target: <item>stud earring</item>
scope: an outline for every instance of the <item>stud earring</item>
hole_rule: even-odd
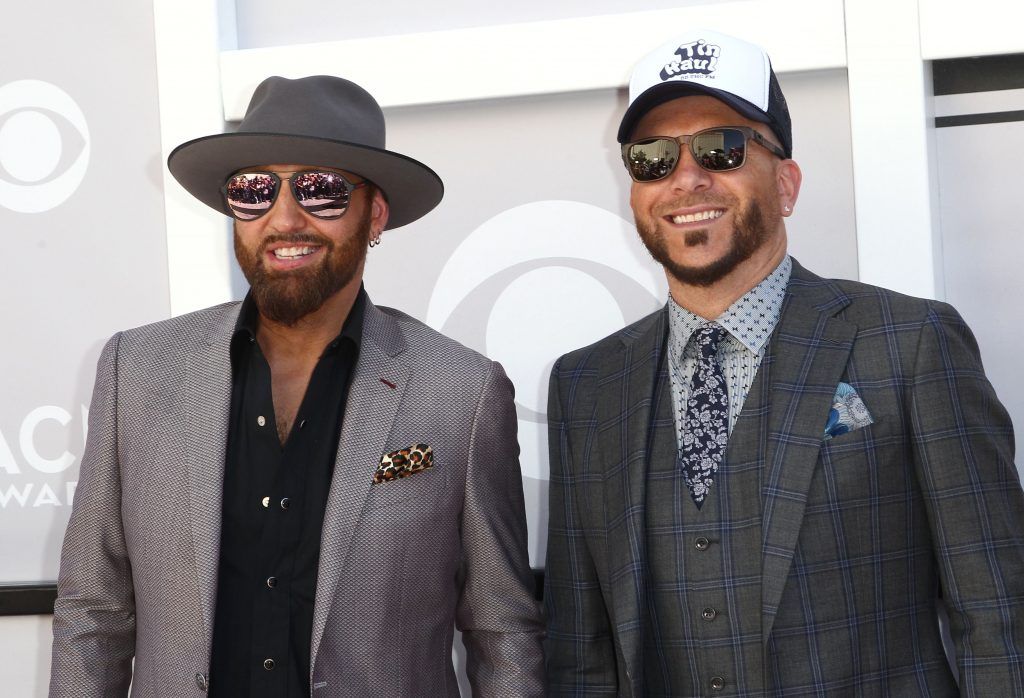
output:
[[[377,230],[371,231],[371,236],[369,242],[369,247],[374,247],[378,246],[381,242],[381,231]]]
[[[792,210],[790,206],[789,205],[785,205],[784,207],[784,211],[788,213]]]

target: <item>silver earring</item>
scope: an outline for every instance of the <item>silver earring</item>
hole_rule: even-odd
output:
[[[371,232],[371,237],[369,243],[369,247],[375,247],[379,245],[381,241],[381,231],[377,230]]]
[[[788,213],[789,212],[791,212],[791,208],[789,205],[785,205],[784,207],[784,211]]]

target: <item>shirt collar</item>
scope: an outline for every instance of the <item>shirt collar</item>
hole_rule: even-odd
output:
[[[787,254],[771,274],[737,300],[714,321],[751,352],[758,355],[767,343],[780,317],[782,305],[792,269],[791,259]],[[693,332],[709,322],[677,304],[670,294],[669,302],[670,339],[673,355],[681,356]]]

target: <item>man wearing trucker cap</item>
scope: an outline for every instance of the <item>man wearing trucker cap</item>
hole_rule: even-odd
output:
[[[802,177],[793,153],[790,114],[766,53],[759,47],[719,33],[695,30],[664,45],[636,65],[619,134],[638,233],[669,281],[667,306],[605,339],[561,357],[553,368],[549,398],[551,478],[546,584],[548,686],[550,695],[722,696],[1011,696],[1024,690],[1024,501],[1015,464],[1011,422],[984,374],[974,338],[954,308],[855,282],[819,278],[787,254],[785,220],[795,209]],[[940,607],[948,614],[954,655],[948,663],[938,620]]]
[[[213,209],[233,217],[236,257],[252,288],[245,299],[121,333],[107,343],[99,362],[85,458],[62,553],[55,614],[50,696],[124,696],[169,696],[459,696],[452,658],[453,628],[461,629],[470,681],[479,695],[530,696],[542,695],[541,618],[532,594],[512,386],[501,367],[400,312],[372,304],[361,283],[367,251],[385,230],[413,222],[438,205],[444,187],[435,173],[421,162],[385,149],[383,112],[368,92],[341,77],[318,76],[292,80],[272,76],[260,84],[237,131],[189,141],[171,153],[167,166],[184,188]],[[416,265],[395,269],[389,283],[418,284]]]

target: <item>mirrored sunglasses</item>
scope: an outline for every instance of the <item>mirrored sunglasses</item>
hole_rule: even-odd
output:
[[[748,142],[752,140],[779,157],[785,159],[784,151],[765,139],[760,133],[749,127],[736,126],[710,128],[693,134],[676,137],[651,137],[622,145],[622,159],[632,179],[637,182],[652,182],[665,178],[673,172],[679,162],[682,146],[687,146],[695,161],[702,169],[712,172],[724,172],[741,168],[745,162]]]
[[[222,190],[231,215],[240,221],[251,221],[265,215],[272,207],[280,191],[282,179],[288,181],[293,197],[306,213],[321,219],[338,219],[346,212],[353,191],[368,184],[366,180],[353,184],[338,172],[311,169],[288,173],[286,178],[272,172],[256,171],[239,172],[229,177]]]

